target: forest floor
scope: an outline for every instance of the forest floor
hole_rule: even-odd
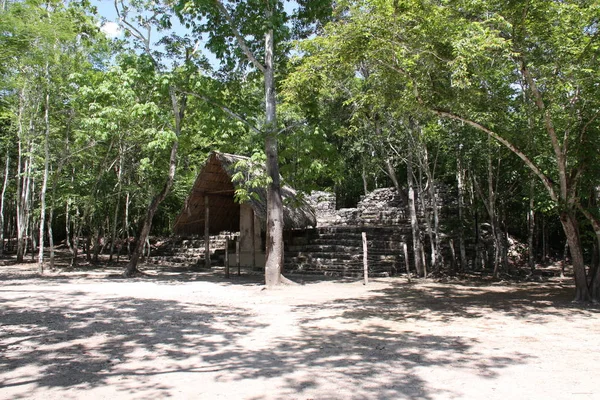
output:
[[[476,277],[439,282],[428,280],[409,283],[405,277],[372,279],[366,287],[358,280],[291,277],[302,284],[275,290],[264,290],[260,275],[246,274],[225,280],[221,271],[192,272],[144,266],[147,276],[131,279],[120,278],[122,267],[62,269],[38,277],[34,264],[19,264],[0,259],[0,399],[254,399],[600,399],[597,371],[600,364],[600,307],[571,303],[574,293],[571,278],[544,278],[542,282],[498,282]]]

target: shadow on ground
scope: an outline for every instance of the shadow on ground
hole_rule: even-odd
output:
[[[422,369],[429,367],[470,368],[482,377],[493,379],[506,366],[527,363],[530,356],[521,353],[484,357],[476,349],[479,341],[435,332],[427,334],[410,331],[398,332],[375,322],[363,329],[349,328],[323,329],[316,324],[326,318],[318,313],[324,309],[333,312],[335,318],[348,323],[375,317],[390,321],[437,319],[449,324],[460,318],[481,318],[491,311],[543,323],[551,313],[599,313],[597,308],[585,308],[569,303],[572,288],[559,285],[519,285],[497,292],[488,287],[457,284],[413,285],[394,281],[386,288],[373,290],[364,298],[294,306],[288,312],[303,316],[297,320],[297,333],[287,336],[275,335],[267,347],[254,345],[246,338],[269,328],[270,323],[250,308],[230,305],[120,296],[110,296],[78,290],[54,290],[53,285],[71,283],[67,278],[57,277],[28,280],[22,277],[11,287],[3,274],[3,287],[0,291],[0,372],[0,388],[14,388],[32,385],[38,390],[46,388],[76,388],[84,390],[109,384],[118,386],[125,395],[151,391],[158,397],[176,397],[177,387],[169,381],[169,375],[183,372],[196,375],[198,395],[202,394],[202,378],[207,374],[217,383],[232,383],[250,380],[278,378],[284,382],[279,394],[273,391],[264,397],[285,399],[311,392],[328,381],[334,388],[342,383],[353,390],[347,393],[338,392],[321,398],[433,399],[433,390],[422,377]],[[143,278],[162,283],[176,284],[179,278]],[[201,280],[223,284],[223,278],[206,276]],[[36,285],[37,289],[18,288],[23,284]],[[25,392],[13,398],[28,398],[29,394]],[[114,380],[123,376],[129,378],[123,382]],[[461,393],[446,393],[450,398]],[[258,284],[250,281],[242,284]]]

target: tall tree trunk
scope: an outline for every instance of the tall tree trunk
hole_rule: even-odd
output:
[[[546,218],[544,214],[542,214],[542,225],[541,229],[542,233],[541,232],[542,248],[542,257],[541,262],[542,260],[543,265],[547,265],[549,253],[548,249],[549,247],[547,238],[548,234],[547,233],[547,229]]]
[[[109,262],[113,262],[113,256],[115,247],[115,243],[117,239],[117,228],[118,218],[122,188],[122,174],[123,166],[122,147],[122,143],[119,146],[119,164],[117,178],[117,185],[118,187],[116,201],[113,217],[111,237],[110,251]]]
[[[500,232],[498,224],[498,220],[496,210],[496,193],[494,187],[494,181],[492,164],[490,150],[488,152],[487,166],[488,178],[488,205],[487,210],[490,218],[490,222],[494,244],[494,260],[493,277],[497,279],[500,265],[500,255],[501,247]],[[488,150],[490,144],[488,142]]]
[[[44,144],[44,172],[40,198],[40,210],[39,233],[38,272],[42,275],[44,271],[44,240],[46,217],[46,195],[49,170],[49,141],[50,127],[49,116],[50,98],[49,89],[48,89],[45,97],[44,118],[45,127]],[[48,65],[46,62],[46,73],[48,76]]]
[[[68,198],[65,203],[65,242],[69,251],[72,257],[74,252],[74,251],[72,243],[71,233],[71,229],[70,206],[70,201]]]
[[[464,169],[462,163],[462,149],[459,149],[457,159],[457,174],[458,197],[458,207],[459,229],[458,233],[459,237],[460,267],[461,271],[465,271],[467,266],[467,259],[464,232],[465,214],[464,216],[465,205],[464,174]]]
[[[16,227],[17,247],[16,262],[23,262],[24,247],[23,242],[24,223],[23,218],[23,201],[24,181],[23,170],[24,172],[23,163],[24,130],[23,123],[25,102],[24,88],[19,93],[18,128],[18,132],[17,136],[18,140],[17,146],[18,150],[17,161],[17,185],[15,197],[16,203]]]
[[[419,194],[418,198],[420,202],[423,212],[425,220],[425,226],[427,235],[429,239],[430,249],[430,263],[432,271],[437,271],[437,258],[436,243],[434,239],[433,227],[431,215],[427,202],[429,193],[427,188],[423,186],[422,178],[422,174],[419,170],[419,177],[417,182],[419,189]],[[422,265],[426,266],[425,257]]]
[[[124,217],[123,225],[124,223],[125,241],[126,246],[127,250],[127,253],[128,259],[131,259],[130,233],[129,216],[129,208],[131,199],[130,198],[130,194],[128,191],[126,194],[125,204]],[[119,257],[117,257],[117,261],[119,261]],[[118,255],[119,256],[120,252]]]
[[[284,260],[283,226],[284,222],[278,159],[277,121],[276,108],[276,97],[274,75],[274,33],[272,28],[267,31],[265,38],[265,63],[264,67],[266,119],[265,145],[267,173],[271,180],[267,190],[266,256],[265,275],[265,282],[267,287],[277,286],[283,282],[281,274]],[[266,17],[269,22],[272,16],[272,11],[268,8]]]
[[[407,166],[407,176],[408,198],[408,204],[411,227],[415,270],[418,276],[424,276],[424,271],[421,256],[421,251],[420,232],[417,215],[415,193],[413,178],[414,178],[412,162],[412,152],[409,151],[408,159],[406,164]]]
[[[49,268],[51,271],[54,270],[55,264],[55,255],[54,244],[53,231],[52,227],[54,211],[53,207],[51,207],[49,211],[49,213],[47,223],[47,229],[48,233],[50,257],[49,258]]]
[[[535,205],[534,201],[535,191],[535,182],[533,176],[530,182],[529,205],[528,216],[527,220],[528,224],[528,265],[532,273],[535,269],[535,244],[534,240],[536,224],[535,223],[535,211],[534,207]]]
[[[4,207],[5,200],[5,196],[8,183],[9,170],[10,162],[10,155],[9,148],[7,148],[6,153],[5,168],[2,188],[0,196],[0,256],[4,255],[4,248],[5,216],[5,205]]]
[[[79,245],[79,241],[81,232],[81,228],[83,224],[80,215],[79,207],[75,205],[75,217],[73,220],[73,229],[72,246],[73,250],[72,253],[71,266],[76,268],[78,261]]]
[[[424,211],[427,219],[428,229],[428,234],[430,238],[431,246],[431,265],[433,271],[438,272],[442,264],[441,255],[441,248],[439,226],[438,199],[436,191],[436,183],[434,178],[435,170],[435,162],[432,170],[430,163],[428,150],[426,144],[420,141],[420,147],[422,156],[420,158],[421,171],[425,174],[427,181],[425,186],[421,192],[428,197],[431,208],[427,211],[425,208],[426,201],[423,202],[424,206]]]

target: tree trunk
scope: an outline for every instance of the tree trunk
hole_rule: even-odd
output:
[[[123,164],[122,147],[122,143],[119,146],[119,164],[117,178],[117,184],[118,188],[117,193],[116,202],[114,210],[112,225],[111,240],[110,249],[109,262],[113,262],[113,256],[115,247],[115,243],[117,239],[117,229],[120,201],[122,189],[122,176]]]
[[[464,187],[464,170],[462,164],[462,160],[461,149],[459,149],[457,160],[457,176],[458,196],[458,200],[459,236],[460,268],[463,272],[466,270],[467,264],[466,250],[464,234],[464,212],[465,208],[464,195],[465,192]]]
[[[70,201],[68,198],[65,203],[65,241],[71,255],[73,257],[74,253],[73,244],[72,246],[71,229],[70,206]]]
[[[18,141],[17,146],[18,150],[17,163],[17,185],[15,197],[16,203],[16,227],[17,245],[16,260],[18,263],[23,262],[24,249],[23,242],[24,223],[23,206],[24,178],[23,173],[26,169],[26,160],[25,163],[25,168],[23,168],[23,149],[24,133],[23,122],[24,114],[24,89],[22,89],[19,94],[18,127]]]
[[[51,271],[54,270],[55,264],[55,259],[54,242],[52,225],[54,212],[53,207],[51,207],[49,213],[47,223],[47,229],[48,233],[50,257],[49,258],[49,268]]]
[[[586,276],[585,266],[579,232],[577,219],[573,211],[562,211],[560,214],[560,220],[563,227],[570,250],[571,260],[575,277],[576,290],[575,301],[590,301],[591,297]]]
[[[152,224],[152,220],[160,204],[168,194],[172,186],[175,177],[178,145],[178,139],[176,138],[171,148],[169,170],[167,179],[162,189],[152,200],[148,208],[140,231],[138,235],[135,248],[132,254],[124,274],[125,277],[131,277],[138,273],[137,265],[145,244],[150,232]]]
[[[427,193],[431,207],[431,211],[424,211],[426,213],[429,235],[431,243],[431,265],[433,271],[438,272],[442,264],[441,249],[439,226],[438,199],[436,191],[436,183],[434,178],[435,170],[435,163],[433,168],[430,166],[428,150],[425,143],[421,143],[422,155],[421,160],[421,169],[425,174],[427,181],[425,187],[422,193]]]
[[[6,153],[5,168],[2,188],[0,196],[0,256],[4,255],[4,233],[5,219],[4,217],[5,209],[4,205],[5,201],[5,196],[8,183],[9,170],[10,162],[10,155],[9,148],[7,148]]]
[[[368,194],[368,181],[367,176],[365,162],[363,158],[362,167],[362,172],[361,174],[363,186],[363,192],[365,196]]]
[[[600,250],[600,219],[594,214],[587,209],[581,206],[578,207],[591,224],[595,234],[596,240],[594,244],[594,253],[595,259],[593,262],[589,272],[589,286],[590,296],[593,301],[600,301],[600,268],[599,264],[600,262],[598,253]],[[592,190],[592,208],[597,209],[596,199],[597,195],[596,190]]]
[[[535,191],[535,182],[532,176],[530,183],[529,204],[528,219],[528,265],[532,273],[535,269],[535,249],[534,242],[535,226],[536,228],[535,221],[534,199]]]
[[[126,242],[127,253],[128,259],[131,259],[130,232],[129,234],[130,227],[129,222],[129,214],[130,198],[130,194],[131,193],[127,192],[125,202],[124,220],[125,244]],[[119,257],[117,257],[117,262],[119,259]],[[119,256],[120,252],[118,255]]]
[[[46,217],[46,195],[49,170],[49,143],[50,127],[49,118],[50,96],[49,91],[46,93],[45,100],[44,121],[45,125],[44,148],[44,172],[40,198],[40,210],[39,233],[38,273],[43,274],[44,270],[44,240]],[[48,64],[46,64],[46,72],[48,75]]]
[[[72,267],[76,267],[78,262],[79,242],[83,224],[83,218],[81,218],[79,208],[80,207],[76,206],[76,210],[75,217],[73,225],[73,234],[74,232],[72,243],[73,248],[71,264]]]
[[[492,233],[494,244],[494,260],[493,277],[498,279],[498,272],[500,264],[500,259],[501,243],[496,210],[496,193],[494,187],[493,171],[490,151],[491,140],[488,140],[488,152],[487,163],[488,171],[488,205],[487,210],[489,214]]]
[[[402,189],[400,185],[397,177],[396,172],[391,159],[388,157],[384,160],[386,168],[387,173],[391,180],[395,189],[396,189],[398,195],[402,195]],[[364,172],[364,167],[363,170]]]
[[[423,276],[424,272],[421,257],[421,252],[420,231],[418,223],[416,205],[415,192],[413,180],[412,153],[409,150],[409,154],[407,162],[407,175],[408,197],[408,205],[410,218],[412,237],[414,259],[415,269],[417,276]]]
[[[283,282],[281,274],[284,260],[284,251],[283,234],[284,224],[278,158],[277,121],[276,106],[276,96],[274,74],[274,33],[272,28],[267,31],[265,38],[265,69],[264,74],[265,86],[266,130],[265,145],[267,173],[271,181],[267,189],[267,212],[266,235],[266,251],[265,282],[267,287],[277,286]],[[268,8],[266,13],[267,21],[271,21],[272,11]]]

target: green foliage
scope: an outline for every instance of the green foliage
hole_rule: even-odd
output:
[[[267,175],[266,170],[264,166],[266,162],[266,154],[259,152],[253,154],[247,159],[241,159],[234,164],[233,168],[234,172],[232,176],[232,180],[237,186],[234,197],[236,202],[241,203],[247,202],[251,200],[258,200],[260,197],[256,189],[264,189],[272,182],[271,178]]]

